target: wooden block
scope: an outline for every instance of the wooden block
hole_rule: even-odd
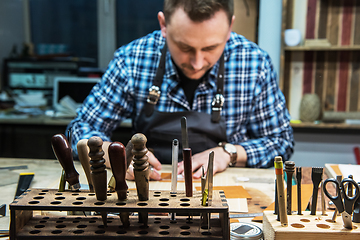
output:
[[[301,204],[301,208],[302,212],[306,210],[307,206],[312,195],[312,191],[313,185],[311,184],[302,184]],[[298,213],[294,211],[297,211],[297,186],[295,185],[293,186],[292,187],[292,211],[294,215]],[[274,212],[274,202],[268,206],[264,211],[270,211]],[[257,222],[262,222],[263,220],[263,216],[258,216],[254,218],[253,217],[252,221]]]
[[[273,239],[280,240],[284,239],[311,240],[325,239],[329,240],[342,239],[351,240],[360,239],[360,223],[353,223],[353,229],[347,229],[343,227],[342,217],[338,217],[334,223],[331,219],[333,212],[327,212],[327,216],[322,216],[320,211],[315,215],[310,215],[310,211],[303,212],[303,215],[288,215],[289,227],[282,227],[280,222],[276,220],[276,215],[271,211],[265,211],[264,214],[263,228],[264,238],[269,240]]]

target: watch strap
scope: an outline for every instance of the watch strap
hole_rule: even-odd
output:
[[[225,142],[219,142],[218,146],[222,147],[224,151],[230,155],[230,158],[229,167],[234,167],[236,165],[237,159],[237,154],[236,150],[235,152],[229,152],[225,147],[226,144],[230,144],[230,145],[234,146],[234,149],[236,149],[235,146],[232,144]]]

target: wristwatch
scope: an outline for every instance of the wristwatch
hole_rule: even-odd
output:
[[[236,147],[232,144],[225,142],[219,142],[218,146],[223,148],[225,152],[229,154],[230,156],[230,160],[229,167],[234,167],[236,165],[237,159],[237,151]]]

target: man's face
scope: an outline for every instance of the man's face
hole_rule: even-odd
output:
[[[167,44],[173,60],[186,76],[191,79],[200,79],[219,59],[224,49],[226,42],[230,37],[232,22],[230,25],[226,14],[223,10],[217,11],[211,19],[201,22],[193,22],[187,15],[182,8],[178,8],[171,17],[170,21],[167,24],[161,11],[158,16],[163,37],[167,38]]]

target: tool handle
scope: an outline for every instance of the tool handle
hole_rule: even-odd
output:
[[[89,152],[89,149],[87,145],[87,139],[82,139],[78,141],[77,146],[78,156],[81,164],[85,173],[89,186],[89,188],[90,192],[94,192],[93,183],[92,183],[90,167],[90,157],[88,156]]]
[[[54,153],[56,157],[59,161],[65,172],[65,178],[68,183],[72,186],[78,184],[79,184],[79,175],[77,171],[75,169],[73,162],[72,151],[70,146],[66,138],[63,134],[56,134],[51,138],[51,142]]]
[[[332,178],[328,179],[327,178],[324,182],[323,187],[324,194],[334,203],[340,213],[342,213],[344,210],[343,202],[342,201],[340,187],[340,183],[336,180]],[[334,184],[335,184],[336,194],[336,196],[331,195],[327,190],[326,185],[330,182]]]
[[[177,191],[177,182],[178,164],[178,151],[179,147],[178,140],[176,139],[174,139],[172,143],[172,167],[171,184],[171,192],[174,193]]]
[[[104,152],[102,148],[103,142],[101,138],[97,136],[93,136],[88,140],[87,144],[90,150],[89,153],[91,169],[91,176],[96,196],[97,200],[98,200],[102,201],[107,199],[107,175],[105,163],[105,159],[103,158],[104,154]]]
[[[345,211],[350,214],[353,212],[353,208],[355,203],[359,197],[360,195],[359,191],[359,187],[358,185],[353,179],[349,178],[344,178],[341,183],[342,187],[343,190],[346,183],[348,184],[348,187],[353,186],[355,189],[355,195],[351,196],[349,196],[344,190],[344,199]]]
[[[117,191],[119,200],[125,200],[127,197],[127,191],[128,187],[125,179],[126,175],[127,166],[126,163],[125,148],[123,144],[119,142],[112,142],[108,148],[109,158],[113,174],[114,177],[116,181],[115,190]]]
[[[192,153],[190,148],[186,148],[184,149],[183,150],[184,171],[185,189],[186,195],[187,197],[191,197],[193,196],[192,187]]]

